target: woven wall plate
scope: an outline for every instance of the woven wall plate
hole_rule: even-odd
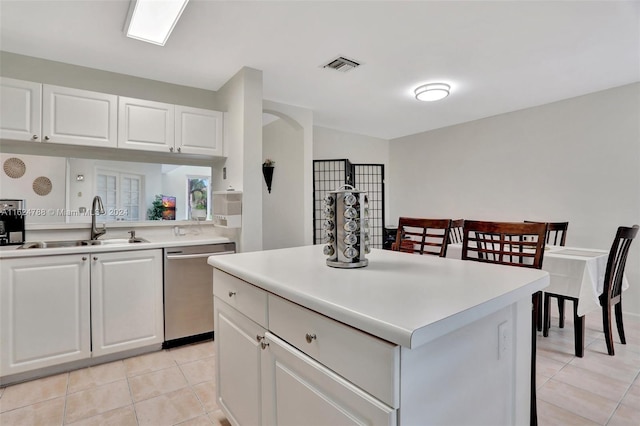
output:
[[[24,162],[18,158],[12,157],[6,160],[3,165],[3,168],[6,175],[12,178],[20,178],[25,174],[26,170],[26,166]]]
[[[47,195],[51,192],[52,188],[52,183],[50,179],[44,176],[40,176],[34,180],[32,186],[35,193],[41,196]]]

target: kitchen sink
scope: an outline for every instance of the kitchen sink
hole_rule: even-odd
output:
[[[143,243],[148,243],[149,241],[143,238],[123,238],[121,239],[88,240],[53,241],[45,241],[27,242],[17,248],[21,249],[44,248],[61,248],[66,247],[89,246],[101,245],[120,244]]]
[[[101,245],[118,244],[141,243],[147,243],[150,242],[142,238],[125,238],[121,239],[115,239],[93,240],[87,240],[83,241],[83,245]]]

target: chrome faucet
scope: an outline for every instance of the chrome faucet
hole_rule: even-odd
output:
[[[96,240],[100,236],[106,233],[106,226],[104,223],[101,230],[98,230],[96,226],[96,214],[105,214],[105,211],[101,197],[96,195],[93,199],[90,213],[92,218],[91,235],[90,240]]]

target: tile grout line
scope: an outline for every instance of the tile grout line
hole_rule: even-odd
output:
[[[135,405],[135,402],[133,394],[131,387],[130,378],[127,373],[126,370],[126,366],[124,366],[125,372],[125,378],[127,382],[127,386],[129,391],[129,393],[131,400],[131,405],[135,419],[137,425],[141,424],[140,423]]]
[[[188,379],[181,366],[188,363],[180,364],[176,361],[176,363],[187,384],[187,386],[196,398],[197,399],[200,406],[207,417],[208,419],[208,414],[204,405],[198,396],[197,392],[193,389],[193,386]],[[200,416],[198,416],[185,420],[188,421],[196,418]],[[191,362],[195,362],[200,360],[202,358],[200,358],[195,361],[189,361]]]
[[[70,376],[70,372],[66,372],[67,377],[67,381],[65,389],[64,400],[63,410],[62,421],[61,425],[65,425],[66,421],[67,403],[67,399],[69,394]]]

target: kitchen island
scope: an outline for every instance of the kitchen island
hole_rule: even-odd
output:
[[[217,402],[233,424],[389,424],[414,425],[437,424],[529,424],[531,348],[531,295],[547,286],[549,278],[545,271],[401,253],[373,249],[366,268],[338,269],[326,266],[321,245],[237,254],[208,259],[214,270],[214,294],[215,338],[217,349]]]

